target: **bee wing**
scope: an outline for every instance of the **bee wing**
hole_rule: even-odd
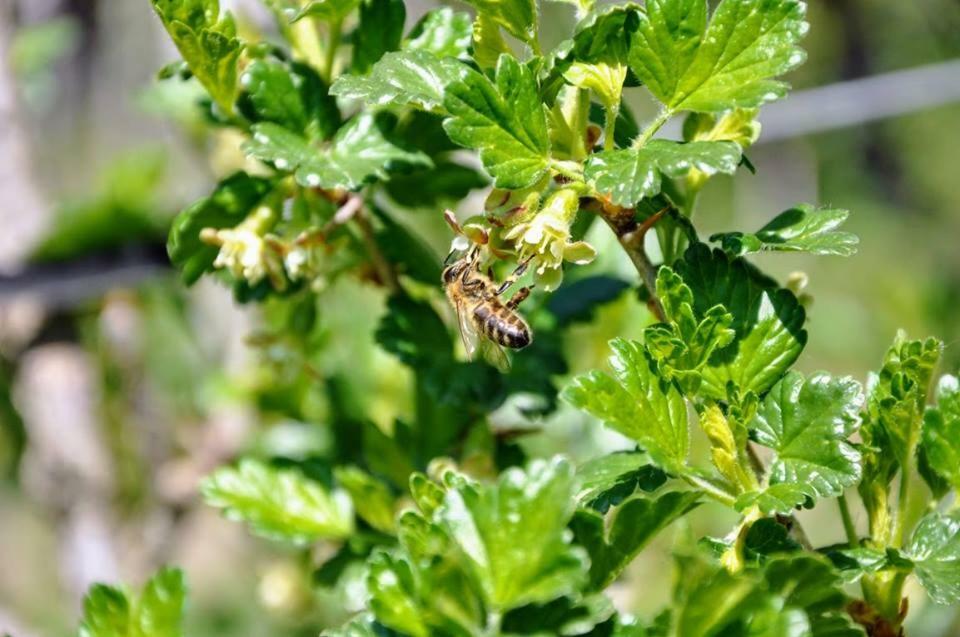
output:
[[[488,339],[483,339],[481,346],[485,360],[498,369],[502,373],[510,372],[511,364],[504,348],[498,344]]]
[[[461,337],[464,347],[468,359],[472,359],[476,352],[479,338],[469,314],[469,310],[462,301],[458,301],[455,306],[458,321],[458,325]]]

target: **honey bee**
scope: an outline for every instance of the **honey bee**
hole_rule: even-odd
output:
[[[529,296],[531,287],[522,287],[507,301],[500,298],[525,272],[529,259],[520,263],[514,272],[498,286],[493,280],[491,273],[485,275],[479,271],[479,250],[475,248],[462,258],[450,264],[443,270],[442,279],[447,297],[456,311],[462,340],[468,357],[472,358],[481,342],[480,336],[493,346],[489,354],[500,368],[506,367],[506,357],[501,347],[517,350],[524,348],[532,342],[532,333],[528,324],[515,310]]]

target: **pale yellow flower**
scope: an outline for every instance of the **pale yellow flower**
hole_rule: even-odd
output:
[[[571,241],[570,226],[579,208],[579,195],[574,189],[562,188],[549,196],[540,211],[526,221],[517,224],[508,230],[504,236],[504,240],[513,243],[521,261],[532,257],[535,277],[538,284],[548,291],[556,289],[562,281],[562,263],[567,261],[577,264],[585,264],[590,262],[596,257],[596,250],[589,244],[583,241]]]

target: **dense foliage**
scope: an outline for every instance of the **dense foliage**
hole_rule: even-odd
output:
[[[210,275],[232,287],[238,302],[262,304],[266,328],[257,338],[267,359],[276,348],[300,365],[275,371],[276,399],[300,419],[323,413],[332,440],[329,455],[306,459],[248,457],[212,473],[201,486],[206,501],[259,535],[301,547],[318,586],[333,586],[354,564],[363,563],[368,610],[329,635],[466,635],[877,636],[902,634],[905,583],[914,576],[938,604],[960,602],[960,519],[950,505],[960,484],[960,387],[955,376],[935,377],[942,344],[899,337],[865,387],[852,378],[791,370],[807,343],[805,298],[798,280],[782,285],[756,268],[749,255],[765,251],[850,256],[858,238],[840,230],[848,212],[798,203],[757,230],[701,238],[691,220],[702,188],[715,176],[753,168],[746,154],[759,135],[758,108],[788,93],[780,77],[804,61],[805,4],[797,0],[721,0],[711,12],[705,0],[662,0],[598,7],[586,0],[573,2],[578,21],[568,40],[545,52],[538,38],[539,9],[532,0],[472,0],[475,16],[445,8],[431,10],[406,34],[402,0],[267,0],[285,44],[239,38],[233,18],[213,0],[151,0],[184,60],[162,70],[164,81],[197,81],[205,88],[208,125],[240,130],[251,169],[231,175],[177,217],[167,246],[187,285]],[[446,223],[454,233],[451,259],[476,251],[497,280],[525,262],[535,292],[520,309],[533,329],[533,342],[504,369],[463,355],[441,284],[442,259],[420,238]],[[322,316],[340,280],[366,281],[390,295],[375,335],[378,344],[411,370],[409,418],[379,427],[334,370],[310,363],[329,340]],[[619,614],[604,591],[658,533],[699,506],[733,509],[740,520],[725,538],[690,538],[677,544],[673,603],[655,618]],[[185,588],[178,571],[164,570],[137,597],[106,586],[93,589],[85,607],[83,635],[177,635]],[[492,414],[514,408],[526,424],[558,408],[558,397],[632,441],[631,448],[577,465],[561,456],[530,459],[518,439],[532,428],[504,428]],[[583,373],[561,387],[572,329],[624,294],[639,294],[649,307],[641,340],[614,339],[609,369]],[[835,499],[848,538],[836,546],[812,547],[793,513]],[[606,224],[637,271],[639,284],[585,266],[601,255],[585,238],[596,220]],[[660,113],[642,128],[622,101],[623,90],[647,90]],[[870,527],[855,528],[847,497],[861,499]],[[909,501],[915,474],[930,486],[926,506]],[[683,116],[682,139],[656,136],[668,121]],[[485,203],[470,194],[493,183]]]

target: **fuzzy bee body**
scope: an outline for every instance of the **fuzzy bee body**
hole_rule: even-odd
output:
[[[500,296],[518,274],[514,274],[512,280],[498,286],[493,280],[479,271],[476,253],[471,253],[446,267],[443,273],[444,289],[451,304],[457,311],[459,326],[467,354],[471,357],[476,350],[478,337],[482,336],[489,342],[502,347],[516,350],[524,348],[532,342],[532,335],[529,325],[514,309],[529,293],[529,288],[522,288],[508,301],[504,302]],[[522,273],[522,265],[517,272]]]

